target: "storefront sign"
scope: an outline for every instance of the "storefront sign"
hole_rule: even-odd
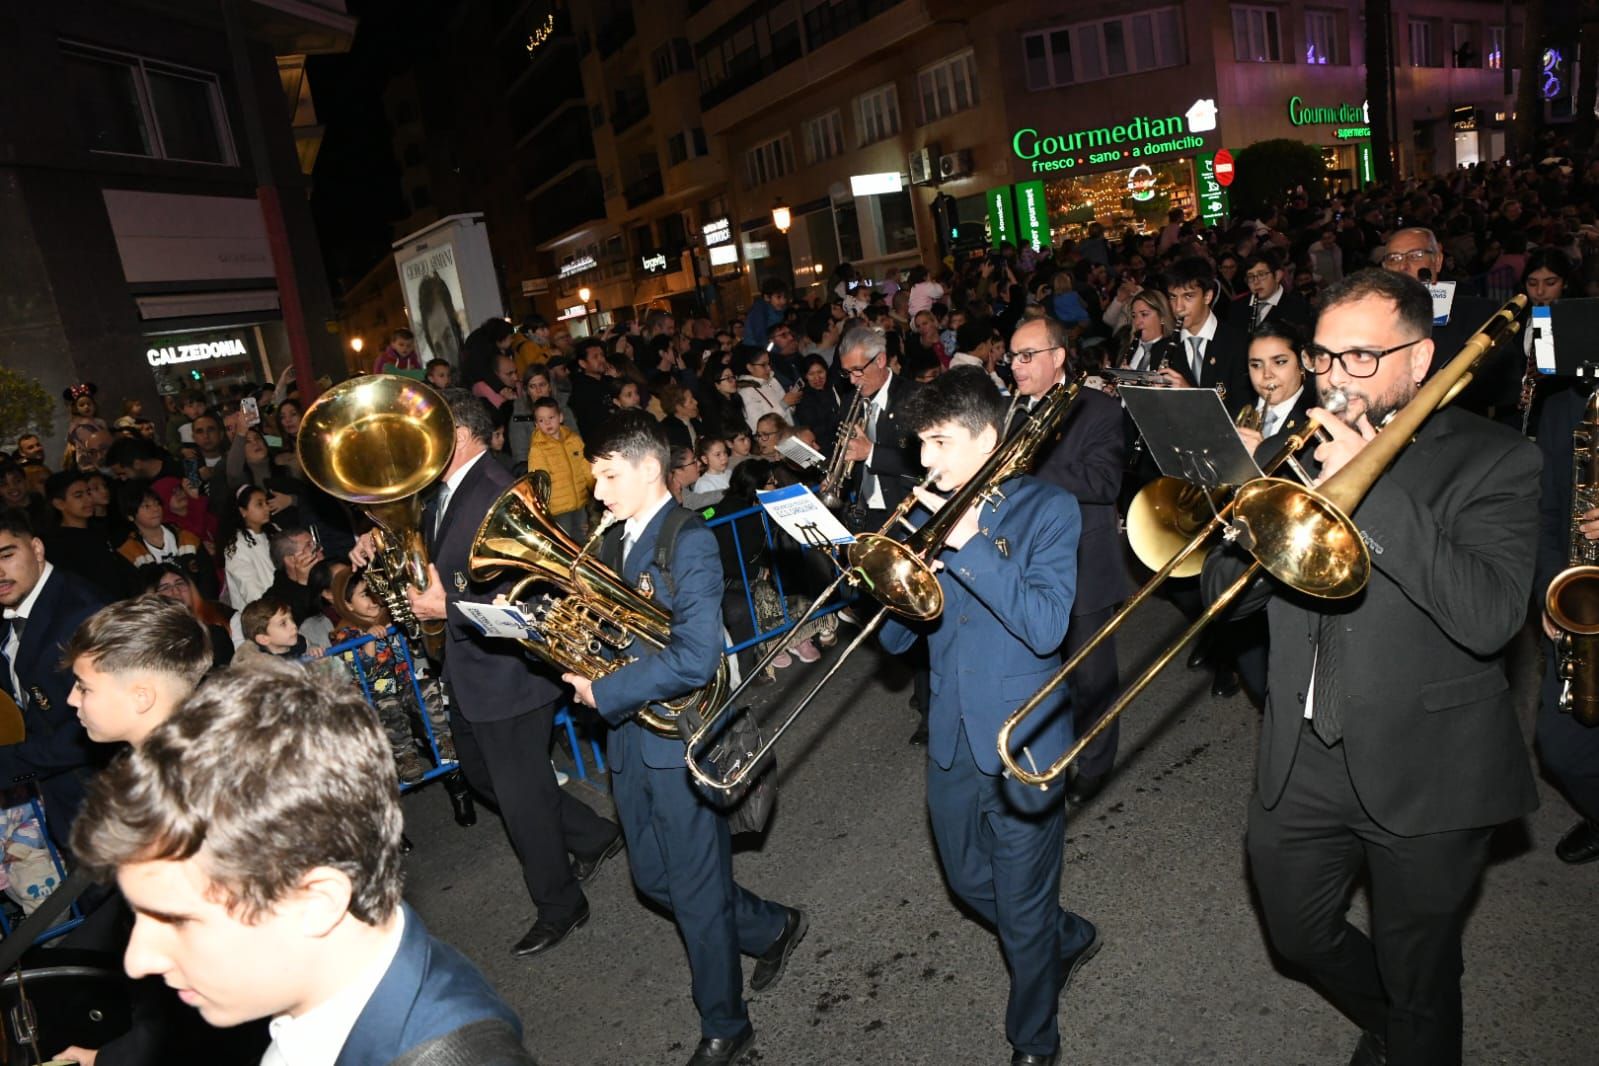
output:
[[[1361,184],[1366,185],[1374,181],[1374,168],[1372,148],[1368,140],[1356,146],[1359,158],[1359,173]]]
[[[1229,195],[1219,179],[1216,168],[1217,158],[1226,152],[1224,150],[1213,155],[1203,155],[1198,158],[1197,173],[1198,184],[1197,193],[1200,217],[1207,224],[1215,224],[1226,217],[1230,210]]]
[[[235,357],[249,357],[249,352],[242,339],[236,337],[217,341],[152,347],[147,350],[147,362],[153,367],[171,366],[185,363]]]
[[[1016,228],[1020,243],[1031,245],[1035,251],[1051,243],[1051,237],[1044,181],[1033,181],[1014,185],[1016,209]]]
[[[723,217],[705,224],[701,229],[706,246],[713,246],[729,242],[732,238],[731,223],[729,218]]]
[[[1370,123],[1368,103],[1343,103],[1335,107],[1310,107],[1305,104],[1302,97],[1295,95],[1288,101],[1288,114],[1291,124],[1296,126],[1319,125],[1364,126]],[[1340,131],[1334,135],[1342,136],[1344,132]]]
[[[745,258],[754,261],[770,257],[770,246],[768,241],[754,241],[745,243]]]
[[[640,265],[644,273],[653,275],[666,273],[668,260],[664,253],[649,253],[641,256]]]
[[[738,260],[738,251],[736,245],[728,244],[712,245],[709,251],[709,261],[712,266],[720,266],[736,264]]]
[[[1478,113],[1475,107],[1468,105],[1454,108],[1452,115],[1452,125],[1454,130],[1461,132],[1470,132],[1478,129]]]
[[[1224,189],[1233,183],[1235,175],[1233,155],[1225,148],[1215,153],[1214,158],[1214,168],[1216,180]]]
[[[898,193],[903,186],[900,172],[885,172],[850,176],[851,191],[854,196],[880,195]]]
[[[592,256],[584,255],[565,262],[560,268],[559,277],[565,279],[597,267],[597,262]]]
[[[1004,243],[1015,243],[1016,235],[1014,213],[1011,196],[1013,187],[1006,185],[988,190],[985,194],[988,218],[990,243],[994,248]]]
[[[1334,130],[1333,134],[1335,138],[1346,140],[1370,138],[1371,134],[1370,128],[1363,126],[1354,127],[1342,127]]]
[[[1214,130],[1217,125],[1217,106],[1212,98],[1196,100],[1184,114],[1159,117],[1139,116],[1123,124],[1057,133],[1051,133],[1028,127],[1016,131],[1012,139],[1013,153],[1028,162],[1033,173],[1041,173],[1072,169],[1078,167],[1160,156],[1203,148],[1206,140],[1201,134]]]
[[[562,310],[558,316],[557,321],[568,321],[577,318],[581,318],[585,316],[587,312],[587,308],[585,304],[572,305]]]
[[[1131,199],[1138,202],[1147,202],[1155,197],[1155,176],[1152,168],[1146,164],[1141,164],[1128,171],[1127,186]]]

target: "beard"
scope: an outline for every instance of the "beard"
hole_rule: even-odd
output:
[[[1374,429],[1381,429],[1388,419],[1410,401],[1419,389],[1419,385],[1406,379],[1399,380],[1382,393],[1373,395],[1365,379],[1350,382],[1341,386],[1318,385],[1318,394],[1323,407],[1334,411],[1345,424],[1357,430],[1362,415]],[[1342,404],[1333,397],[1343,396]]]

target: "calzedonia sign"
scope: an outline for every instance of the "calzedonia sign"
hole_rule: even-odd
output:
[[[1034,173],[1045,173],[1095,165],[1120,163],[1165,156],[1202,149],[1205,145],[1204,134],[1217,128],[1217,107],[1213,99],[1206,98],[1195,101],[1184,113],[1164,116],[1139,116],[1121,124],[1065,131],[1025,127],[1013,133],[1012,146],[1016,157],[1027,162]]]
[[[184,363],[243,356],[248,356],[249,352],[242,339],[236,337],[210,342],[181,344],[152,347],[147,350],[147,362],[153,367],[171,366]]]

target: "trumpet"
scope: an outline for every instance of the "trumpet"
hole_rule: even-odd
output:
[[[1476,366],[1493,348],[1522,329],[1530,306],[1526,295],[1518,295],[1501,307],[1464,345],[1454,358],[1428,380],[1406,406],[1393,414],[1373,440],[1346,466],[1316,486],[1294,457],[1321,429],[1313,419],[1286,439],[1267,467],[1269,475],[1249,481],[1237,490],[1230,502],[1033,695],[1003,723],[996,739],[1001,762],[1019,781],[1047,789],[1096,738],[1118,718],[1163,668],[1205,627],[1235,601],[1262,570],[1299,593],[1322,599],[1345,599],[1360,592],[1370,578],[1371,556],[1350,515],[1431,415],[1454,399],[1470,381]],[[1035,765],[1023,766],[1011,747],[1012,735],[1104,639],[1108,637],[1179,565],[1197,551],[1215,529],[1226,526],[1226,538],[1248,551],[1255,560],[1107,709],[1099,721],[1055,762],[1040,771]],[[1291,467],[1304,484],[1271,476],[1270,472],[1285,464]],[[1323,405],[1335,415],[1344,406]]]
[[[1000,485],[1029,469],[1039,450],[1054,436],[1080,391],[1082,377],[1066,385],[1057,385],[1037,405],[1017,432],[1002,442],[967,483],[946,500],[932,518],[902,542],[889,536],[918,502],[915,492],[908,494],[879,531],[862,535],[846,549],[849,564],[793,624],[797,628],[816,614],[841,584],[849,583],[879,602],[880,608],[815,685],[787,715],[762,745],[721,778],[702,767],[699,752],[719,731],[722,719],[734,708],[744,689],[783,649],[776,645],[716,710],[696,725],[683,716],[678,721],[686,743],[685,760],[691,775],[703,785],[725,791],[736,789],[748,778],[849,657],[881,626],[890,612],[912,620],[930,620],[943,610],[943,590],[931,566],[956,524],[973,505],[986,503],[997,509],[1005,501]],[[931,486],[938,474],[930,471],[919,487]]]
[[[838,427],[836,441],[823,478],[817,491],[822,503],[830,510],[837,510],[843,503],[844,487],[856,463],[847,457],[848,446],[860,429],[864,426],[867,403],[864,391],[857,388],[847,413]]]

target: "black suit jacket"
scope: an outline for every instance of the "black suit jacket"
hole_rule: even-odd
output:
[[[1254,396],[1247,366],[1249,339],[1244,328],[1218,319],[1216,333],[1203,347],[1203,372],[1200,380],[1194,381],[1189,362],[1189,352],[1187,342],[1178,337],[1178,350],[1172,357],[1172,363],[1192,385],[1207,388],[1223,387],[1227,391],[1224,399],[1229,409],[1236,410],[1239,405]]]
[[[1298,595],[1269,579],[1256,579],[1236,608],[1236,614],[1266,608],[1271,630],[1267,704],[1260,742],[1256,789],[1264,806],[1275,807],[1288,785],[1302,725],[1322,611],[1340,619],[1340,712],[1349,775],[1363,807],[1385,830],[1405,836],[1495,825],[1527,813],[1538,805],[1528,755],[1514,711],[1501,652],[1525,621],[1537,540],[1539,455],[1535,446],[1507,428],[1450,407],[1433,416],[1352,515],[1370,549],[1373,574],[1365,590],[1346,601],[1319,601]],[[1207,599],[1213,599],[1242,573],[1248,559],[1234,547],[1211,553],[1201,578]]]
[[[102,592],[81,578],[55,567],[40,589],[28,619],[17,654],[16,670],[22,691],[13,694],[24,713],[26,736],[20,743],[0,747],[0,787],[36,780],[45,803],[50,830],[58,842],[64,843],[84,797],[86,777],[108,757],[115,747],[91,743],[67,698],[73,684],[73,674],[59,665],[62,650],[79,625],[109,602]],[[8,623],[0,631],[0,646],[10,641]],[[10,689],[9,675],[0,677],[0,688]]]
[[[608,380],[604,378],[596,379],[580,370],[575,369],[570,378],[572,386],[569,404],[577,424],[578,433],[586,440],[596,440],[599,432],[611,414],[611,401]]]
[[[485,515],[514,478],[485,452],[466,474],[446,506],[441,527],[434,533],[437,492],[424,508],[422,522],[430,557],[439,571],[450,607],[446,622],[446,638],[443,675],[454,696],[458,710],[469,722],[494,721],[509,719],[556,700],[563,692],[555,681],[539,670],[514,641],[485,637],[452,606],[459,600],[488,603],[498,593],[508,591],[515,578],[508,576],[493,584],[472,582],[468,566],[471,543]]]
[[[1275,427],[1271,440],[1275,440],[1287,433],[1302,427],[1308,419],[1308,410],[1320,403],[1314,375],[1306,374],[1304,378],[1304,385],[1298,397],[1288,412],[1288,416],[1283,425]],[[1228,408],[1236,417],[1238,410],[1242,405]],[[1262,455],[1271,454],[1262,449]]]
[[[869,462],[857,464],[856,489],[859,493],[864,476],[863,472],[868,469],[881,480],[885,508],[892,509],[897,507],[926,473],[920,461],[920,444],[916,436],[907,429],[903,421],[906,401],[919,389],[915,381],[898,374],[891,374],[885,387],[888,391],[888,408],[879,420],[875,445]]]
[[[661,424],[671,447],[694,448],[698,435],[703,435],[704,431],[703,422],[699,419],[692,420],[693,430],[692,440],[688,424],[674,415],[668,415],[661,419]]]
[[[1316,316],[1315,311],[1305,299],[1296,292],[1285,288],[1275,307],[1268,308],[1263,316],[1263,321],[1276,320],[1289,322],[1305,332],[1308,336],[1313,328]],[[1246,314],[1242,324],[1247,328],[1250,317]],[[1247,303],[1244,310],[1249,310]]]
[[[1121,545],[1117,506],[1126,459],[1121,406],[1117,401],[1095,389],[1081,388],[1057,438],[1041,454],[1033,471],[1038,478],[1072,492],[1079,506],[1082,522],[1078,551],[1077,582],[1072,608],[1073,615],[1094,613],[1123,600],[1130,594],[1130,582]],[[1017,410],[1009,431],[1014,433],[1027,417],[1024,411]]]

